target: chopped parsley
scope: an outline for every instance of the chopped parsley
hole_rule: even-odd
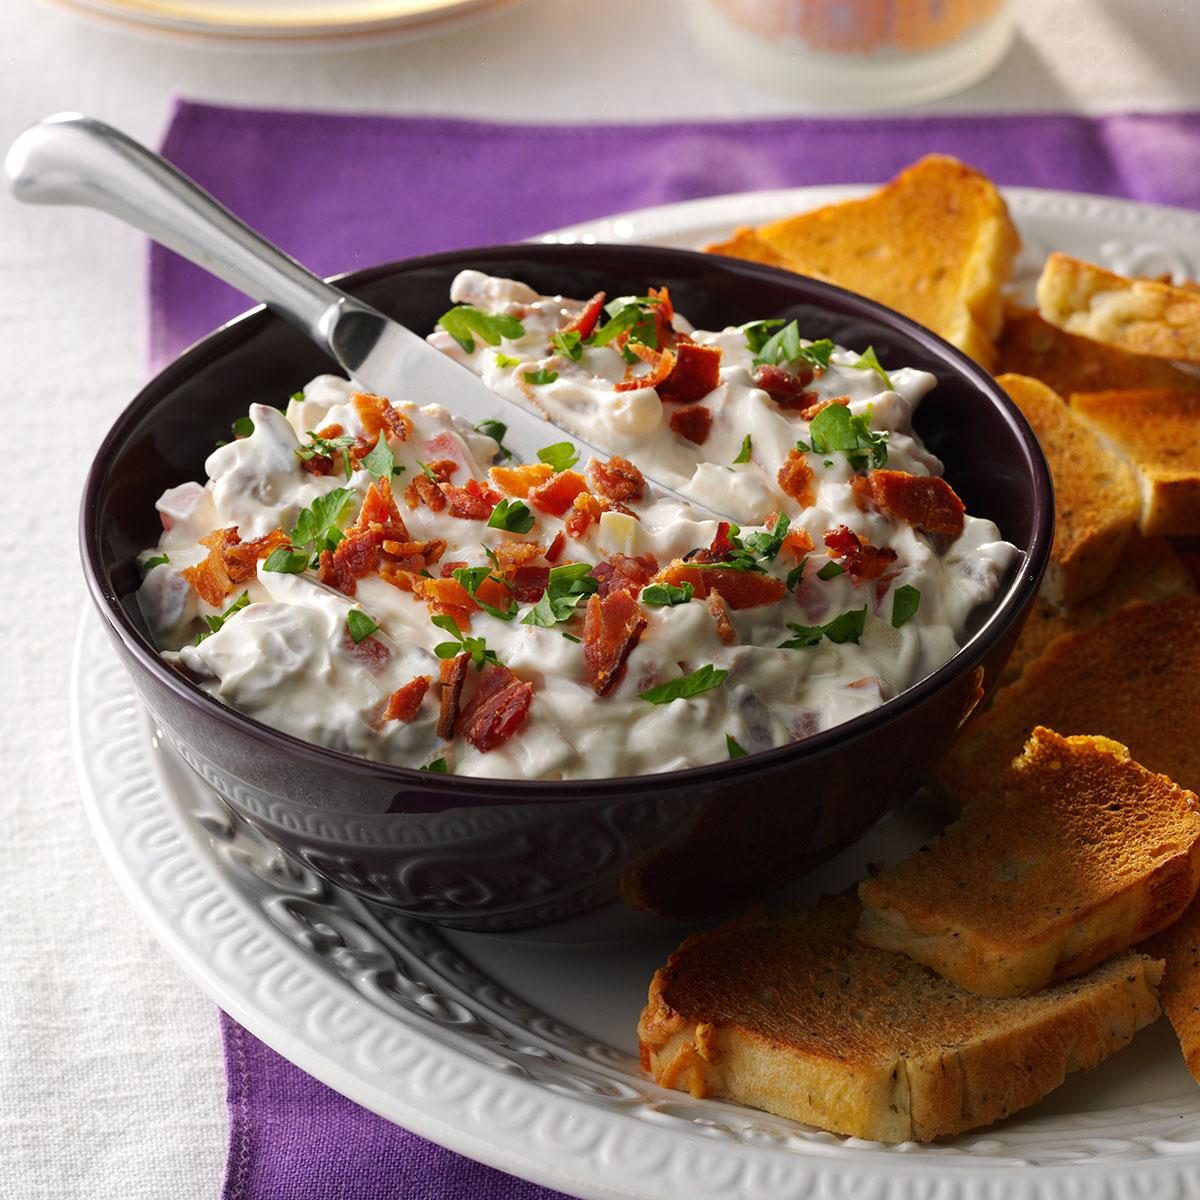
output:
[[[830,404],[814,417],[809,427],[810,442],[797,441],[797,448],[807,453],[826,454],[837,452],[844,453],[854,470],[864,470],[868,464],[877,469],[886,465],[888,457],[887,433],[871,430],[867,417],[852,413],[846,405]]]
[[[478,606],[491,615],[503,620],[512,620],[517,611],[516,602],[509,595],[507,608],[502,609],[494,606],[481,599],[477,594],[478,589],[488,578],[494,578],[491,567],[480,566],[453,569],[453,578],[462,585]],[[503,580],[497,579],[505,588],[509,587]]]
[[[852,642],[857,644],[863,633],[867,611],[866,605],[861,609],[847,611],[824,625],[814,626],[806,626],[789,622],[788,627],[797,635],[780,644],[780,648],[799,649],[815,645],[824,638],[838,644]]]
[[[573,361],[579,361],[582,356],[583,347],[580,333],[576,331],[566,331],[553,334],[551,340],[552,347],[560,353]]]
[[[893,602],[891,620],[893,627],[900,628],[915,615],[919,608],[921,597],[919,589],[907,584],[897,588],[893,596]]]
[[[494,356],[496,365],[502,368],[512,368],[520,365],[522,360],[518,358],[497,351]]]
[[[552,628],[559,623],[571,619],[582,600],[598,590],[600,584],[591,574],[591,563],[572,563],[550,568],[546,589],[539,601],[523,617],[521,623],[544,628]]]
[[[286,547],[280,546],[271,552],[263,564],[263,570],[275,573],[300,574],[310,565],[310,555],[306,552],[292,550]]]
[[[871,370],[878,375],[886,389],[892,390],[892,383],[888,374],[879,361],[873,347],[868,347],[855,363],[849,364],[852,369]]]
[[[298,390],[298,391],[291,393],[288,400],[300,403],[304,402],[305,398],[305,394],[303,390]]]
[[[247,415],[238,418],[233,422],[231,428],[235,438],[241,438],[248,437],[254,433],[254,425],[252,419]]]
[[[727,670],[716,668],[710,664],[705,664],[690,674],[667,681],[641,693],[640,698],[656,705],[669,703],[677,699],[687,699],[717,687],[724,681],[728,674]]]
[[[507,425],[499,420],[489,419],[476,424],[475,430],[493,439],[497,444],[498,450],[494,458],[494,462],[501,462],[513,457],[512,452],[503,445],[503,439],[507,433]],[[519,360],[513,360],[514,364]]]
[[[738,455],[732,460],[734,465],[747,463],[750,461],[752,449],[752,440],[750,434],[746,434],[743,439],[741,445]]]
[[[347,612],[346,622],[349,634],[356,645],[362,642],[366,637],[378,630],[379,626],[366,612],[357,608],[352,608]]]
[[[562,441],[542,448],[537,451],[537,457],[541,463],[550,465],[556,473],[569,469],[579,461],[579,451],[570,441]]]
[[[391,478],[394,474],[396,465],[393,453],[388,445],[385,433],[381,430],[376,444],[373,449],[361,458],[359,465],[377,479]]]
[[[558,372],[550,369],[540,368],[535,370],[525,372],[523,378],[526,383],[532,386],[541,386],[550,384],[557,380],[558,376]]]
[[[776,558],[790,528],[790,519],[785,513],[779,512],[773,529],[748,535],[740,541],[731,535],[736,545],[743,545],[745,549],[758,558],[771,562]]]
[[[727,733],[726,736],[726,741],[728,756],[730,760],[746,757],[748,753],[733,736]]]
[[[669,607],[687,603],[693,599],[695,589],[691,583],[686,581],[681,585],[676,585],[669,583],[651,584],[643,588],[639,598],[641,603],[648,605]]]
[[[434,647],[434,653],[440,659],[451,659],[462,653],[468,653],[477,670],[482,670],[487,663],[498,664],[499,660],[493,651],[488,648],[483,638],[464,635],[454,618],[446,614],[435,614],[431,619],[433,624],[449,633],[454,640],[440,643]]]
[[[657,320],[654,310],[661,302],[658,298],[629,296],[615,299],[605,306],[605,313],[611,318],[592,334],[587,344],[604,346],[623,334],[627,334],[627,342],[639,343],[654,349],[658,348]],[[632,363],[639,360],[625,345],[623,352],[626,361]]]
[[[786,578],[786,586],[789,592],[794,590],[802,581],[808,558],[804,557],[788,574]]]
[[[754,354],[753,365],[783,365],[800,361],[804,361],[815,367],[827,368],[835,345],[828,339],[821,339],[805,345],[801,337],[797,321],[793,320],[784,325],[764,340],[762,335],[768,323],[760,322],[751,323],[754,328],[750,332],[743,326],[748,346]],[[769,324],[782,324],[782,322],[773,322]]]
[[[824,565],[817,573],[817,577],[826,581],[837,577],[845,573],[845,568],[837,562],[831,560]]]
[[[442,315],[437,322],[469,354],[476,349],[475,335],[491,347],[499,345],[502,338],[515,339],[523,336],[526,330],[519,320],[507,314],[492,314],[470,305],[457,305]]]
[[[341,522],[347,518],[357,498],[356,493],[349,489],[339,487],[315,499],[312,504],[299,513],[289,538],[297,550],[305,550],[315,558],[324,549],[334,550],[343,538]]]
[[[755,355],[759,354],[772,336],[772,330],[785,324],[784,318],[775,318],[750,321],[739,327],[744,336],[748,349]]]
[[[348,480],[352,473],[352,466],[348,449],[355,444],[355,437],[343,435],[332,438],[324,438],[309,430],[306,435],[309,439],[308,444],[297,449],[294,453],[303,461],[308,461],[316,457],[328,457],[334,460],[340,453],[342,457],[345,476]]]
[[[250,602],[248,591],[243,591],[228,608],[218,615],[205,615],[204,619],[209,629],[198,634],[195,640],[197,646],[213,633],[217,633],[232,616],[247,606]]]
[[[147,574],[156,566],[169,563],[169,557],[165,554],[159,554],[147,559],[142,562],[141,567],[144,574]]]
[[[495,506],[486,526],[521,534],[529,532],[534,523],[534,516],[528,506],[521,500],[501,499]]]
[[[427,764],[420,767],[420,771],[431,773],[449,773],[447,761],[444,757],[438,757]]]

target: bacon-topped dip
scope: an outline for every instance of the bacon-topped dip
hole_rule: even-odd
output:
[[[492,389],[545,413],[567,432],[529,464],[511,460],[497,421],[472,430],[442,409],[369,394],[346,380],[322,375],[280,409],[256,403],[205,463],[208,481],[170,488],[158,502],[164,534],[142,557],[141,608],[165,658],[221,702],[301,739],[368,758],[435,771],[531,779],[610,777],[687,768],[786,744],[876,708],[953,656],[974,608],[992,599],[1016,553],[991,522],[970,516],[910,427],[913,410],[935,381],[930,374],[879,361],[872,350],[809,340],[795,322],[762,321],[713,333],[692,330],[661,289],[639,297],[543,298],[521,283],[463,272],[432,342],[480,374]],[[735,521],[721,520],[652,492],[637,464]],[[607,459],[585,459],[568,434],[573,427],[612,451]]]

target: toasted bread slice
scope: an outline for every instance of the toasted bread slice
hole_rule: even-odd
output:
[[[1067,1072],[1091,1067],[1128,1043],[1134,1032],[1155,1018],[1161,964],[1138,954],[1125,954],[1083,977],[1034,996],[1012,1000],[985,999],[966,992],[905,957],[863,945],[855,936],[860,907],[852,898],[841,897],[776,920],[744,919],[687,939],[654,976],[638,1029],[644,1063],[659,1083],[698,1095],[730,1099],[839,1133],[885,1142],[928,1141],[992,1122],[1033,1103],[1061,1084]]]
[[[733,257],[777,267],[788,268],[788,263],[762,240],[754,229],[749,227],[738,227],[727,240],[710,244],[704,248],[708,252]]]
[[[1082,973],[1178,920],[1200,889],[1200,802],[1194,794],[1132,761],[1125,747],[1109,739],[1084,736],[1065,738],[1040,726],[1000,780],[987,803],[968,805],[961,818],[924,849],[858,886],[863,909],[858,936],[868,944],[909,955],[964,989],[989,997],[1018,997]]]
[[[1056,328],[1044,321],[1035,309],[1010,307],[1005,310],[1003,328],[997,343],[996,372],[1024,375],[1040,380],[1064,397],[1072,393],[1118,389],[1147,389],[1168,388],[1200,392],[1200,377],[1181,370],[1168,361],[1129,353]]]
[[[1069,397],[1072,410],[1109,447],[1124,456],[1137,473],[1141,491],[1140,527],[1145,534],[1200,535],[1200,419],[1200,393],[1169,390],[1109,391],[1076,394]]]
[[[1193,1078],[1200,1082],[1200,903],[1194,903],[1181,919],[1147,941],[1143,949],[1166,962],[1160,995],[1163,1008],[1178,1039],[1188,1069]]]
[[[1182,597],[1157,604],[1130,604],[1091,628],[1056,639],[1041,657],[1028,665],[1018,681],[998,691],[990,708],[978,717],[933,771],[936,779],[953,798],[965,805],[990,793],[1035,726],[1041,724],[1067,734],[1090,734],[1109,737],[1127,746],[1133,758],[1149,770],[1165,774],[1190,791],[1200,791],[1200,598]]]
[[[1134,532],[1103,591],[1075,605],[1059,606],[1040,594],[1023,629],[1002,676],[1002,683],[1013,682],[1030,661],[1040,656],[1057,637],[1088,628],[1105,619],[1127,604],[1138,600],[1156,603],[1181,595],[1195,595],[1196,587],[1192,575],[1176,550],[1163,538],[1146,538]]]
[[[1054,483],[1056,524],[1050,566],[1042,589],[1052,602],[1071,605],[1099,592],[1105,585],[1137,521],[1141,506],[1135,478],[1129,466],[1077,417],[1062,398],[1040,381],[1019,375],[1001,375],[997,380],[1031,423],[1046,456]]]
[[[1134,354],[1179,361],[1200,362],[1200,292],[1151,279],[1131,279],[1056,251],[1048,256],[1037,286],[1037,302],[1040,315],[1049,323],[1065,330]]]
[[[731,240],[707,249],[760,261],[764,246],[793,271],[828,280],[897,309],[944,337],[987,367],[992,364],[1002,316],[1001,290],[1020,242],[999,192],[986,177],[948,156],[924,157],[869,197],[825,207],[758,227],[750,240],[742,230]]]

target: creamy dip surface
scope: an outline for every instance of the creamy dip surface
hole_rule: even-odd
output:
[[[493,391],[537,410],[563,428],[562,439],[524,467],[506,455],[502,426],[469,427],[441,408],[370,395],[348,380],[322,375],[278,409],[257,403],[206,461],[207,482],[172,487],[157,502],[164,534],[142,557],[141,610],[165,658],[221,702],[301,739],[380,761],[468,775],[534,779],[609,777],[687,768],[786,744],[874,709],[946,662],[960,645],[972,610],[992,599],[1017,553],[991,522],[968,515],[911,428],[913,410],[935,382],[930,374],[877,360],[868,347],[836,348],[780,321],[707,332],[692,329],[663,293],[585,301],[539,296],[523,284],[464,271],[454,282],[450,309],[429,341],[479,374]],[[656,495],[638,465],[703,508]],[[595,461],[570,441],[574,429],[613,456]]]

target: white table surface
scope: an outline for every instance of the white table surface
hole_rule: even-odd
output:
[[[212,1197],[218,1192],[224,1153],[223,1076],[215,1009],[150,940],[108,875],[85,825],[69,750],[66,678],[82,595],[74,530],[79,491],[90,456],[110,421],[145,379],[144,245],[138,236],[93,213],[23,209],[0,195],[0,377],[14,480],[0,490],[0,768],[0,1197]],[[171,94],[250,105],[475,115],[495,119],[642,119],[796,113],[796,102],[727,78],[692,45],[683,16],[689,0],[534,0],[499,20],[404,46],[299,55],[232,53],[146,41],[92,26],[37,0],[0,0],[0,150],[28,121],[70,108],[110,120],[140,138],[156,140],[165,128]],[[1200,108],[1200,3],[1188,0],[1017,0],[1021,34],[1001,70],[971,91],[932,107],[935,111],[1048,110],[1084,112]]]

